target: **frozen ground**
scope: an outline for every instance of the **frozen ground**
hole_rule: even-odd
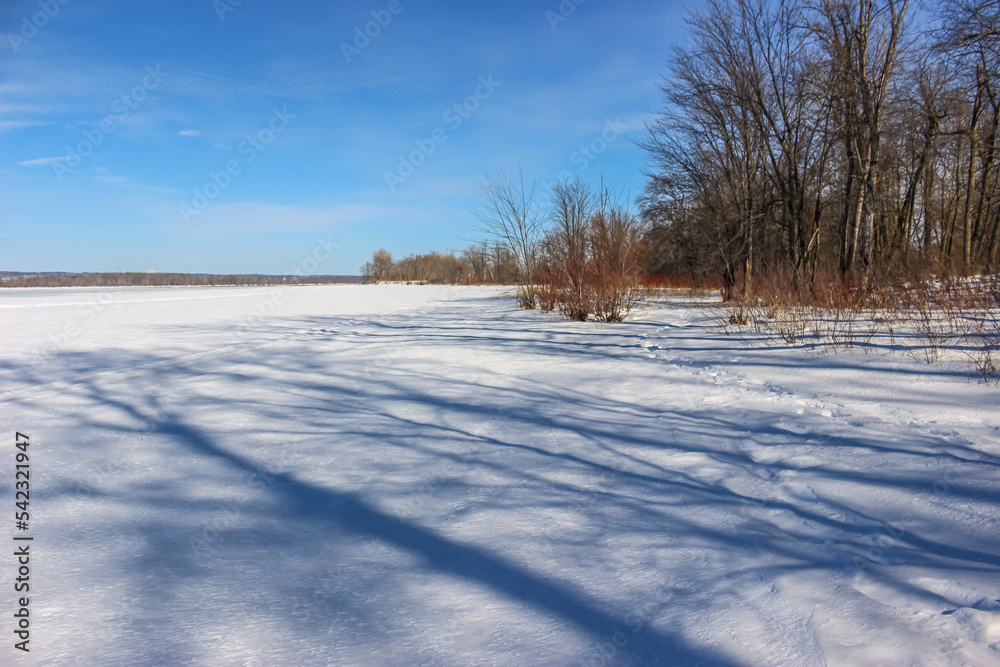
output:
[[[569,323],[543,313],[518,311],[493,288],[336,286],[332,287],[3,290],[0,295],[2,433],[0,496],[5,506],[0,538],[12,545],[14,432],[30,433],[32,476],[31,654],[13,650],[13,556],[2,557],[0,665],[165,665],[475,664],[962,665],[1000,665],[1000,389],[968,381],[964,363],[929,366],[896,354],[815,354],[803,349],[751,348],[708,327],[700,309],[655,303],[625,325]]]

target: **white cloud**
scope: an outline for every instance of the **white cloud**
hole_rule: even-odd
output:
[[[201,133],[196,130],[184,130],[179,133],[180,136],[189,137],[193,137],[197,136]]]
[[[345,204],[328,207],[315,207],[271,204],[253,201],[229,203],[213,203],[196,215],[191,215],[189,222],[185,224],[178,203],[159,206],[161,216],[168,217],[170,228],[175,232],[186,234],[240,233],[295,232],[315,232],[326,231],[352,224],[398,219],[407,212],[404,208],[361,204]],[[183,202],[189,206],[191,202]]]
[[[68,156],[59,156],[55,157],[43,158],[19,162],[18,164],[22,166],[42,166],[69,159]]]
[[[94,181],[126,189],[149,196],[161,197],[164,194],[174,195],[177,193],[173,189],[164,187],[138,184],[131,181],[129,177],[117,175],[104,167],[96,166],[93,169],[94,174],[93,179]]]
[[[119,176],[98,175],[94,177],[94,180],[99,181],[105,183],[116,185],[128,185],[129,182],[127,177]]]
[[[17,129],[28,127],[47,125],[49,123],[42,121],[9,121],[5,120],[0,122],[0,132],[4,132]]]

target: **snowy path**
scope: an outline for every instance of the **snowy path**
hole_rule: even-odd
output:
[[[12,648],[13,558],[4,557],[0,665],[545,664],[1000,665],[1000,390],[968,381],[963,364],[929,366],[894,355],[816,355],[801,349],[750,348],[713,330],[700,310],[658,303],[623,325],[567,323],[547,314],[518,311],[487,287],[300,287],[0,291],[2,426],[11,444],[16,429],[32,436],[32,649],[28,657]],[[13,444],[0,451],[0,499],[13,503]],[[0,535],[10,545],[13,521],[4,521]]]

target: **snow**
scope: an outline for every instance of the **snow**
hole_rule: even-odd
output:
[[[639,664],[798,665],[1000,665],[1000,388],[971,381],[964,363],[929,366],[898,354],[818,353],[799,347],[751,347],[717,330],[707,309],[669,301],[650,303],[623,325],[564,322],[553,314],[518,311],[501,288],[380,285],[246,288],[16,289],[0,290],[2,428],[9,442],[0,453],[0,499],[13,503],[14,431],[31,434],[32,496],[31,653],[13,650],[14,558],[0,561],[1,665]],[[14,527],[8,518],[0,531],[9,546]]]

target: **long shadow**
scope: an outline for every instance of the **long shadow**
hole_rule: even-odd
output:
[[[370,394],[364,399],[349,394],[341,387],[329,384],[297,380],[294,388],[316,395],[337,396],[339,400],[350,400],[354,408],[371,415],[393,420],[403,426],[447,433],[468,440],[475,439],[493,446],[532,453],[538,456],[614,474],[616,478],[651,489],[655,487],[681,489],[700,497],[737,506],[749,500],[722,487],[705,486],[677,471],[663,471],[659,476],[612,468],[574,454],[550,451],[530,444],[508,442],[487,436],[477,436],[453,427],[413,421],[373,407],[363,407],[367,402],[378,406],[386,399],[416,402],[439,409],[481,416],[488,413],[484,406],[418,391],[403,383],[382,382],[379,394]],[[518,414],[518,419],[530,425],[530,431],[546,428],[585,433],[596,439],[644,448],[663,446],[621,431],[613,420],[601,422],[591,417],[574,416],[572,421],[539,414],[530,408]],[[929,491],[925,481],[897,476],[856,471],[847,472],[817,465],[811,469],[829,478],[907,490],[918,493]],[[897,538],[943,557],[961,559],[988,565],[1000,565],[1000,556],[986,552],[961,549],[921,537],[910,531],[901,531]],[[739,431],[740,425],[710,413],[676,414],[672,418],[678,423],[689,421],[698,427],[698,437]],[[822,435],[825,446],[863,447],[882,454],[891,453],[938,460],[941,454],[890,447],[883,443],[869,442],[832,435]],[[808,520],[849,534],[855,527],[789,503],[769,500],[758,503],[762,508],[786,510]],[[993,492],[954,482],[949,487],[949,495],[971,501],[987,502],[995,499]],[[614,406],[614,401],[597,401],[584,393],[563,388],[560,394],[576,403],[607,411]],[[789,436],[787,432],[769,427],[757,427],[756,436]],[[544,389],[528,390],[525,399],[539,401],[553,394]],[[779,470],[796,470],[793,466],[776,461],[767,466]],[[673,447],[682,451],[703,451],[704,447],[691,448],[675,443]],[[978,464],[997,465],[988,454]],[[723,459],[739,456],[722,451]],[[430,376],[410,373],[408,377],[415,375],[426,381]],[[330,410],[325,407],[301,409]],[[481,385],[479,389],[496,389]],[[318,367],[304,370],[316,371]]]
[[[619,617],[606,610],[606,604],[561,582],[539,576],[511,561],[478,547],[448,540],[427,527],[419,526],[376,509],[355,495],[328,489],[285,475],[275,478],[268,491],[281,497],[280,517],[292,521],[313,520],[362,536],[378,539],[423,557],[428,567],[437,572],[487,586],[501,595],[532,606],[547,615],[559,618],[600,642],[605,642],[627,628],[624,609]],[[737,664],[706,648],[693,649],[680,636],[663,634],[651,628],[645,628],[639,640],[619,648],[629,664],[648,664],[661,661],[679,665],[730,665]],[[158,422],[156,430],[200,455],[217,460],[234,469],[254,475],[268,476],[268,472],[247,459],[216,445],[208,435],[184,423],[174,414]],[[139,420],[152,419],[134,406],[107,396],[94,396],[106,405],[113,406]]]
[[[77,355],[70,365],[81,372],[72,397],[144,424],[197,459],[250,475],[270,475],[260,464],[223,446],[208,432],[190,424],[178,409],[159,409],[141,403],[143,388],[207,374],[231,387],[264,385],[276,398],[249,400],[244,407],[272,425],[328,443],[332,423],[338,436],[353,435],[381,445],[404,446],[407,433],[425,437],[433,445],[474,443],[597,475],[610,473],[621,487],[607,492],[546,479],[534,472],[470,456],[471,464],[514,480],[520,475],[556,496],[578,495],[617,505],[628,522],[616,530],[699,538],[694,549],[717,550],[739,566],[757,544],[785,559],[778,564],[751,563],[749,571],[835,570],[842,566],[837,554],[822,550],[825,535],[841,539],[861,551],[863,536],[878,532],[881,518],[846,507],[869,523],[862,526],[823,514],[820,507],[837,509],[835,501],[818,497],[817,506],[740,492],[699,478],[690,471],[643,461],[640,455],[662,449],[707,455],[728,466],[796,472],[800,469],[783,460],[760,464],[730,445],[748,425],[712,410],[665,410],[655,413],[645,406],[600,396],[577,387],[542,385],[500,388],[485,382],[467,383],[465,398],[433,391],[451,381],[447,374],[409,369],[397,378],[382,376],[380,385],[363,388],[364,373],[342,369],[315,357],[311,339],[302,340],[301,326],[334,326],[331,319],[315,318],[288,327],[289,339],[302,343],[255,361],[264,371],[232,367],[233,355],[199,363],[149,356],[137,375],[136,397],[118,398],[120,389],[103,390],[104,381],[87,380],[89,372],[103,368],[110,355]],[[255,518],[310,524],[320,543],[331,530],[381,542],[418,557],[430,571],[489,589],[571,627],[602,644],[627,627],[625,610],[562,580],[546,576],[482,546],[452,540],[432,528],[377,508],[360,493],[331,488],[286,475],[276,476],[266,489],[267,502],[254,504]],[[441,333],[441,326],[393,323],[381,334],[357,335],[355,342],[491,346],[505,352],[527,352],[544,356],[587,355],[601,361],[632,353],[625,344],[587,345],[583,335],[568,349],[560,339],[540,343],[510,326],[489,322],[473,330]],[[497,397],[523,404],[515,419],[527,435],[542,430],[580,439],[586,446],[553,450],[523,437],[480,433],[467,426],[409,417],[395,406],[409,404],[477,420],[495,414],[487,403]],[[913,442],[913,449],[878,441],[870,435],[797,435],[765,425],[767,415],[756,410],[751,421],[756,437],[774,447],[796,447],[817,436],[827,449],[858,448],[880,455],[911,457],[919,462],[910,473],[942,454],[919,451],[934,444],[932,436]],[[994,572],[1000,563],[987,540],[981,550],[948,545],[911,530],[893,530],[907,565]],[[621,662],[644,664],[659,660],[672,664],[734,664],[714,651],[694,647],[681,635],[648,629],[621,649]],[[710,505],[727,514],[749,506],[764,513],[781,513],[829,529],[822,537],[794,527],[779,535],[770,519],[750,515],[734,526],[705,526],[679,509]],[[913,494],[929,490],[920,477],[819,465],[808,469],[821,478]],[[149,547],[138,567],[159,572],[168,588],[183,556],[155,530],[149,528]],[[992,494],[963,482],[951,482],[947,493],[960,501],[994,502]],[[257,539],[258,547],[279,552],[280,531],[241,531],[243,540]],[[430,458],[461,460],[446,448],[414,443],[407,447]],[[118,421],[91,416],[88,425],[101,432],[129,432]],[[656,435],[647,420],[663,415],[679,433],[675,436]],[[979,451],[978,469],[992,474],[996,459]],[[181,501],[187,511],[200,511],[211,505],[211,499]],[[231,410],[233,396],[208,398],[208,406]],[[157,511],[155,492],[143,497],[130,496]],[[564,406],[560,412],[545,412],[546,400]],[[248,437],[262,433],[257,419]],[[356,326],[379,330],[377,324],[367,321]],[[165,663],[183,656],[160,656]],[[627,419],[634,430],[621,428]]]

